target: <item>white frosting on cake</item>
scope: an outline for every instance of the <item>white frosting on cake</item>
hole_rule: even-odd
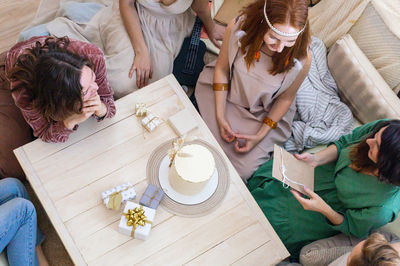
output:
[[[182,147],[182,148],[175,157],[169,173],[169,180],[171,185],[177,192],[190,195],[198,193],[202,190],[214,173],[215,169],[215,161],[211,152],[203,146],[196,144],[192,144]]]

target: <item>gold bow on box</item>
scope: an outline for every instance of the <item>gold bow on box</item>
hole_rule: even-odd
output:
[[[115,210],[119,210],[121,204],[123,199],[122,194],[122,192],[126,191],[132,188],[134,186],[129,186],[124,189],[113,193],[109,196],[109,200],[107,204],[107,208]]]
[[[146,223],[151,224],[152,224],[152,222],[147,220],[147,218],[145,215],[145,211],[143,208],[143,206],[140,206],[140,208],[129,209],[127,213],[123,213],[125,216],[127,220],[127,225],[129,226],[133,226],[131,233],[131,237],[135,237],[134,236],[135,231],[138,226],[145,226]]]
[[[135,105],[136,109],[135,115],[138,117],[143,117],[147,115],[148,111],[147,107],[145,103],[138,103]]]
[[[136,106],[135,115],[135,116],[141,119],[141,123],[144,128],[149,132],[151,132],[161,124],[163,120],[160,118],[150,113],[145,103],[136,103],[135,108]],[[144,136],[144,131],[143,133],[143,138]]]
[[[122,197],[121,192],[114,192],[109,196],[109,200],[107,204],[107,207],[108,209],[119,210],[122,201]]]
[[[102,197],[105,204],[108,209],[119,210],[121,203],[122,203],[128,200],[134,199],[136,196],[136,192],[133,186],[130,182],[124,184],[114,187],[114,188],[102,193]]]

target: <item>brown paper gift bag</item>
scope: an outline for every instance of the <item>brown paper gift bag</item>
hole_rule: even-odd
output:
[[[303,186],[305,186],[310,190],[314,191],[314,167],[313,167],[302,161],[298,160],[291,154],[282,148],[277,145],[274,145],[274,156],[272,176],[282,182],[294,189],[304,194],[305,193]],[[284,177],[282,171],[284,170],[287,179],[284,180]]]

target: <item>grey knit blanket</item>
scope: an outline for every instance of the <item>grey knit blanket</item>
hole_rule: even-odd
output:
[[[350,109],[339,99],[337,86],[328,68],[327,61],[327,50],[324,44],[320,39],[313,37],[311,47],[313,57],[309,73],[297,92],[296,101],[297,110],[292,127],[292,135],[285,144],[285,149],[292,152],[299,152],[306,148],[312,148],[321,144],[327,144],[338,139],[343,135],[351,133],[353,126],[353,117]]]

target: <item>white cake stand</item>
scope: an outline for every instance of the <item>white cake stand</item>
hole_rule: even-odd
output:
[[[192,205],[201,203],[205,201],[211,197],[217,189],[218,183],[218,172],[219,171],[215,170],[213,175],[204,187],[202,191],[196,194],[191,195],[183,194],[175,190],[171,185],[169,181],[169,176],[168,176],[170,168],[169,165],[170,161],[168,155],[166,155],[161,162],[159,170],[159,179],[160,185],[163,190],[167,196],[173,200],[182,204],[188,205]]]

